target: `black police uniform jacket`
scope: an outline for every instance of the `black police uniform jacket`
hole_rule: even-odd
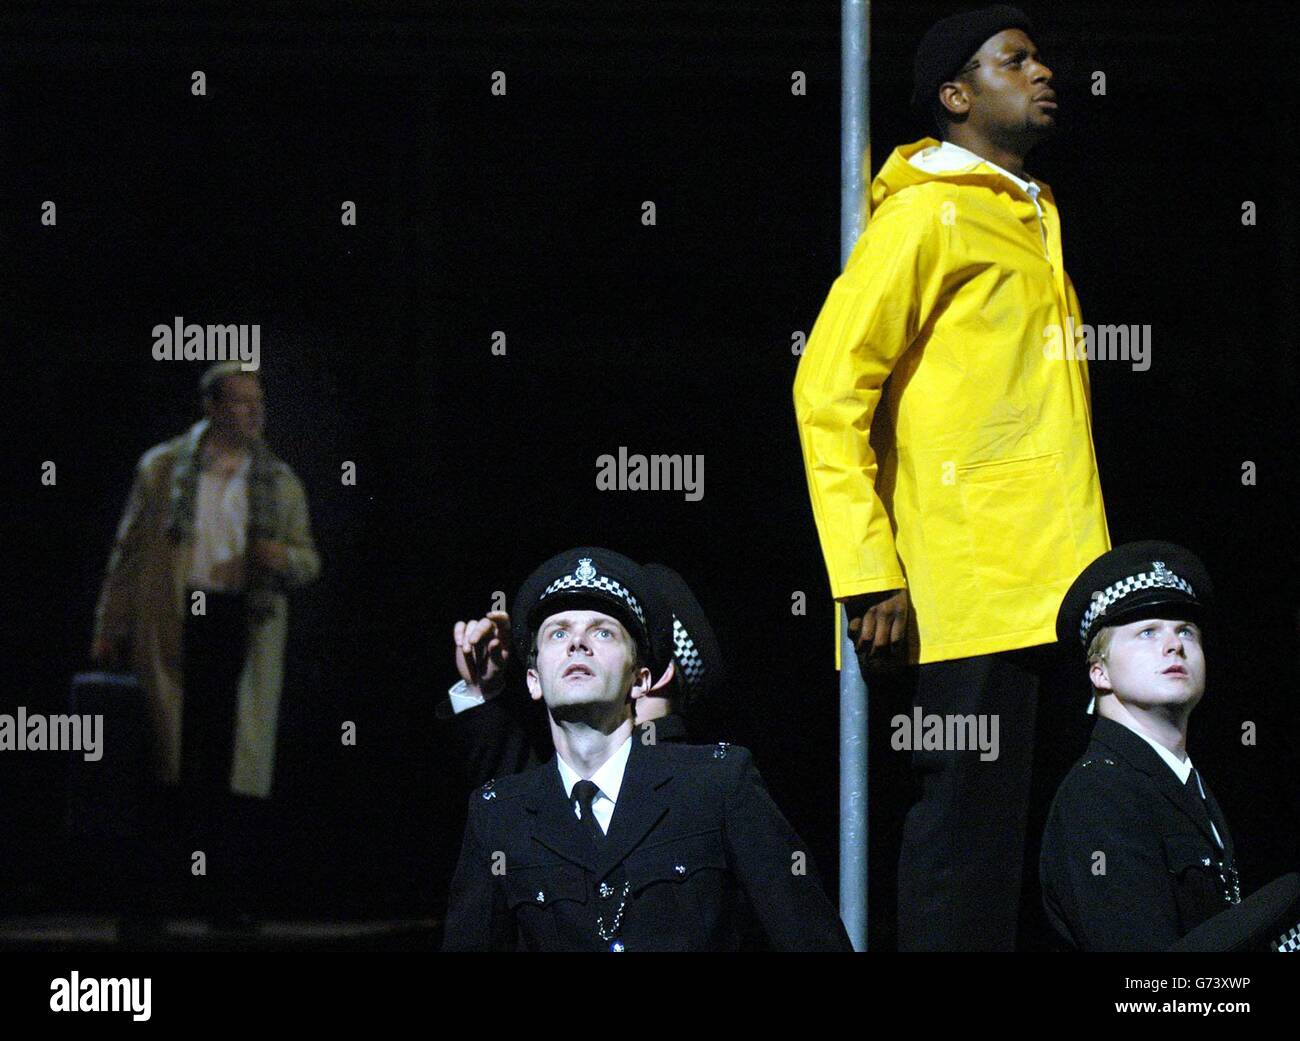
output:
[[[1096,722],[1088,749],[1060,785],[1051,807],[1043,837],[1040,866],[1044,906],[1055,930],[1070,947],[1082,950],[1129,951],[1167,949],[1196,926],[1239,901],[1232,840],[1226,820],[1203,777],[1206,799],[1202,800],[1197,787],[1184,785],[1150,745],[1122,724],[1100,717]],[[1222,850],[1213,838],[1211,819],[1225,845]]]
[[[554,759],[525,772],[488,783],[471,795],[464,843],[450,892],[443,950],[504,950],[609,951],[615,944],[627,951],[735,950],[741,946],[742,896],[746,894],[772,947],[784,950],[852,950],[838,914],[827,898],[804,845],[769,796],[747,750],[730,745],[704,746],[645,742],[642,730],[634,730],[631,751],[608,833],[595,848],[573,812]],[[618,934],[607,940],[618,911],[627,891]]]

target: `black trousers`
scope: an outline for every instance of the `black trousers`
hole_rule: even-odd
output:
[[[187,607],[183,637],[183,700],[180,778],[181,788],[191,795],[222,794],[229,790],[238,706],[238,685],[248,646],[246,604],[243,594],[205,591],[206,614],[195,616],[190,610],[192,591],[187,591]]]
[[[1051,645],[920,665],[912,670],[915,684],[913,703],[925,714],[998,717],[998,756],[983,762],[979,750],[913,750],[912,766],[920,785],[920,796],[907,813],[903,831],[898,884],[898,937],[900,950],[1007,951],[1015,948],[1031,777],[1036,709],[1041,682],[1054,660]]]
[[[180,784],[177,796],[181,827],[186,845],[184,870],[191,875],[189,888],[201,907],[218,915],[243,903],[257,845],[251,838],[260,801],[231,795],[230,786],[238,711],[238,685],[249,646],[245,595],[205,590],[205,614],[196,616],[189,610],[192,600],[187,590],[183,651],[183,691]],[[199,849],[205,854],[206,876],[192,876],[192,855]]]

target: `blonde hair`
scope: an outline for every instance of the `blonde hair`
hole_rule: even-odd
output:
[[[1106,662],[1110,644],[1113,635],[1114,627],[1103,627],[1095,633],[1088,646],[1086,658],[1089,665],[1096,661]]]

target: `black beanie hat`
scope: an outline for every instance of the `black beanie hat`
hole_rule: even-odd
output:
[[[917,115],[928,120],[940,85],[952,79],[988,39],[1007,29],[1017,28],[1032,35],[1032,28],[1028,18],[1019,8],[1011,5],[994,5],[973,11],[957,14],[936,22],[925,34],[915,54],[912,105]]]

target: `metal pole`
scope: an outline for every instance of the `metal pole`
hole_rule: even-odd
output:
[[[855,950],[867,950],[867,691],[847,629],[847,614],[839,609],[841,650],[840,700],[840,913]],[[870,174],[869,133],[869,0],[841,0],[842,28],[841,197],[841,270],[845,265],[863,227],[864,177]]]

